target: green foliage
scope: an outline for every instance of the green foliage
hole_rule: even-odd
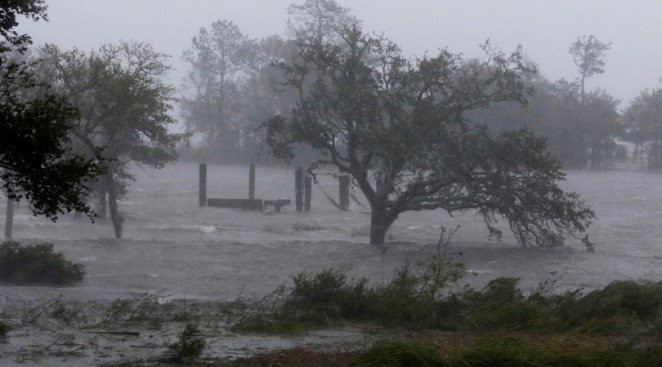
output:
[[[185,87],[193,92],[181,100],[184,120],[189,129],[204,136],[206,144],[222,155],[235,152],[244,143],[252,143],[250,122],[246,119],[252,113],[248,111],[251,107],[257,109],[261,97],[255,95],[251,89],[254,79],[245,80],[247,76],[262,66],[257,54],[258,46],[257,41],[244,35],[236,24],[227,20],[217,20],[208,28],[201,28],[199,32],[192,40],[192,48],[184,52],[182,59],[191,64],[192,69],[187,75]]]
[[[403,366],[412,367],[442,367],[449,366],[437,349],[421,343],[415,342],[393,341],[384,341],[377,343],[367,350],[361,353],[356,362],[351,365],[354,367],[399,367]]]
[[[584,103],[585,79],[595,74],[600,74],[604,73],[604,66],[605,64],[603,59],[611,46],[611,42],[607,44],[600,42],[594,35],[578,37],[577,41],[571,45],[570,52],[577,67],[580,75],[579,81],[581,86],[581,102]]]
[[[30,37],[24,34],[22,36],[12,29],[19,25],[17,19],[21,16],[31,19],[35,21],[46,17],[46,5],[44,0],[4,0],[0,6],[0,37],[4,38],[8,43],[18,48],[19,51],[25,51],[26,45],[32,42]],[[9,50],[9,47],[0,41],[0,52],[5,52]]]
[[[206,342],[202,339],[198,337],[199,331],[196,325],[191,324],[187,324],[176,342],[170,345],[168,352],[164,360],[170,362],[192,362],[199,358],[206,346]]]
[[[560,307],[561,315],[569,325],[579,325],[588,332],[597,333],[609,333],[614,329],[630,329],[639,325],[652,325],[660,318],[662,311],[662,282],[651,282],[617,281],[611,283],[603,289],[594,291],[581,298],[566,303]]]
[[[75,153],[71,146],[69,120],[77,115],[77,110],[53,90],[52,85],[38,80],[35,68],[38,64],[26,61],[24,54],[32,39],[27,35],[21,35],[12,29],[18,25],[17,20],[21,16],[37,20],[46,17],[46,6],[42,0],[21,1],[11,0],[0,4],[0,189],[13,199],[26,199],[35,215],[45,215],[53,220],[57,219],[58,214],[74,210],[86,213],[91,216],[92,212],[83,199],[89,191],[88,182],[102,172],[98,162]]]
[[[525,297],[517,286],[518,278],[498,278],[490,281],[482,291],[478,291],[467,288],[461,292],[453,293],[439,301],[439,316],[442,325],[455,329],[476,329],[480,330],[503,329],[522,329],[539,328],[549,321],[548,310],[536,303]]]
[[[531,91],[525,79],[534,71],[524,60],[521,50],[508,54],[495,50],[488,42],[482,46],[488,61],[466,61],[446,50],[418,59],[407,59],[396,44],[382,37],[371,37],[355,26],[338,30],[341,45],[310,33],[298,34],[299,58],[277,65],[285,75],[284,84],[299,92],[300,98],[285,115],[275,115],[264,123],[268,144],[277,158],[290,159],[303,147],[315,151],[320,157],[311,170],[330,163],[351,175],[369,202],[371,209],[370,244],[383,244],[387,230],[401,213],[408,211],[443,209],[449,212],[475,210],[482,216],[492,235],[500,237],[500,230],[494,224],[504,217],[522,245],[555,246],[563,244],[563,239],[586,230],[595,214],[574,194],[565,193],[557,183],[565,178],[558,162],[546,154],[544,140],[523,129],[493,135],[485,126],[468,121],[468,113],[501,102],[513,101],[524,105]]]
[[[519,342],[507,339],[500,341],[480,343],[460,355],[457,359],[456,364],[471,367],[487,367],[510,366],[528,366],[527,362],[532,363],[534,362],[531,351],[522,346]]]
[[[367,287],[368,279],[351,280],[347,278],[346,269],[327,269],[317,274],[301,273],[293,277],[294,287],[284,303],[283,308],[293,310],[301,314],[303,320],[309,319],[318,323],[322,323],[326,320],[353,318],[360,318],[370,309],[371,290]]]
[[[414,328],[433,328],[445,330],[471,330],[484,331],[511,330],[558,332],[571,331],[586,335],[658,335],[662,329],[659,321],[662,316],[662,283],[614,282],[603,289],[584,295],[578,290],[553,295],[550,290],[554,282],[544,282],[530,295],[524,294],[518,286],[518,278],[498,278],[491,280],[481,291],[466,286],[457,290],[447,286],[456,283],[462,273],[462,267],[448,262],[441,262],[436,258],[413,265],[405,264],[396,273],[392,280],[384,284],[370,285],[366,279],[347,278],[347,269],[327,269],[317,273],[302,272],[294,277],[294,287],[288,292],[282,287],[268,299],[263,299],[258,307],[250,305],[235,327],[236,331],[276,333],[292,333],[311,328],[334,326],[347,322],[370,322],[389,327],[405,325]]]
[[[0,321],[0,337],[5,337],[8,332],[12,330],[11,329],[10,325],[5,322],[1,320]]]
[[[83,265],[73,263],[65,259],[63,254],[53,252],[53,244],[49,243],[25,246],[21,246],[16,242],[12,241],[8,241],[0,244],[0,282],[25,285],[47,284],[56,285],[63,285],[72,283],[82,281],[85,273]]]
[[[167,56],[154,50],[149,44],[134,42],[123,42],[116,45],[108,44],[88,54],[77,49],[63,51],[54,45],[46,45],[42,51],[45,64],[40,70],[45,80],[55,85],[68,102],[77,107],[80,112],[71,122],[75,143],[81,154],[102,160],[105,172],[104,179],[95,186],[100,197],[108,196],[108,203],[116,237],[122,237],[122,219],[118,213],[117,200],[126,190],[126,184],[134,178],[128,166],[133,165],[143,165],[160,169],[166,164],[177,159],[176,145],[185,138],[185,134],[173,133],[168,128],[176,122],[171,115],[172,104],[175,100],[175,88],[164,81],[171,67],[166,63]]]
[[[644,91],[632,101],[624,113],[623,118],[627,130],[626,139],[634,143],[642,156],[646,150],[648,157],[648,169],[662,169],[662,131],[660,128],[662,125],[661,113],[662,109],[662,89],[656,87],[656,89]]]

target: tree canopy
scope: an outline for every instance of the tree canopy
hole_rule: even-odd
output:
[[[628,135],[629,139],[639,145],[648,144],[648,168],[657,170],[662,169],[662,89],[656,87],[656,89],[643,91],[638,97],[633,100],[624,113],[623,119],[627,127]]]
[[[22,35],[13,30],[17,24],[17,16],[21,15],[37,20],[46,17],[46,7],[41,0],[11,1],[0,4],[0,35],[5,40],[0,42],[0,184],[4,192],[12,199],[27,199],[34,214],[42,214],[55,220],[60,213],[76,210],[93,215],[83,198],[88,194],[90,181],[102,171],[96,159],[75,154],[70,137],[70,119],[76,116],[78,111],[48,85],[35,77],[36,62],[29,62],[23,55],[31,41],[29,35]]]
[[[86,53],[76,49],[65,51],[48,44],[43,50],[43,56],[48,65],[43,71],[44,75],[80,112],[71,125],[80,152],[102,159],[105,171],[104,180],[97,188],[103,202],[108,195],[109,207],[117,238],[122,236],[122,219],[118,213],[117,198],[123,194],[127,182],[133,179],[130,169],[131,165],[144,165],[159,168],[177,158],[176,145],[184,138],[184,134],[173,133],[168,130],[175,121],[170,113],[174,99],[174,88],[164,82],[164,77],[170,68],[165,62],[166,56],[153,50],[147,43],[125,43],[104,45],[99,50]]]
[[[4,0],[0,6],[0,37],[4,38],[6,42],[13,46],[18,47],[20,51],[25,51],[26,45],[31,44],[31,38],[25,34],[20,34],[12,29],[18,26],[17,16],[24,16],[35,21],[42,19],[46,19],[46,6],[43,0]],[[9,49],[7,44],[0,42],[0,52],[4,52]]]
[[[368,36],[355,26],[339,32],[340,44],[322,41],[314,35],[297,39],[299,59],[278,64],[286,76],[285,84],[298,91],[300,98],[287,114],[274,116],[265,122],[267,141],[276,156],[290,160],[297,146],[305,146],[317,151],[321,158],[310,168],[313,172],[320,165],[331,164],[351,175],[369,202],[371,209],[371,244],[384,244],[386,231],[402,212],[442,208],[450,213],[472,209],[481,215],[492,235],[501,236],[498,220],[505,218],[514,234],[523,245],[553,246],[562,244],[565,236],[585,231],[594,214],[575,194],[562,192],[557,183],[565,177],[557,161],[545,154],[545,141],[522,129],[496,136],[483,126],[472,123],[467,119],[467,112],[503,101],[525,102],[529,93],[524,76],[532,72],[519,50],[508,55],[493,49],[488,41],[483,47],[488,60],[466,60],[443,49],[436,55],[413,60],[404,57],[398,46],[384,38]]]
[[[192,93],[181,100],[186,124],[189,130],[201,134],[207,143],[227,152],[231,148],[236,148],[242,138],[243,121],[240,110],[242,95],[239,86],[257,57],[256,48],[256,41],[243,35],[237,25],[230,21],[220,20],[212,23],[209,29],[201,28],[197,36],[193,37],[191,49],[184,52],[183,60],[190,63],[192,67],[186,78],[187,86]]]
[[[594,35],[578,37],[577,41],[572,44],[569,50],[574,62],[577,67],[580,74],[579,78],[581,89],[580,99],[582,103],[584,102],[585,90],[585,79],[595,74],[600,74],[604,73],[604,67],[605,63],[603,59],[607,52],[611,47],[611,43],[602,43]]]

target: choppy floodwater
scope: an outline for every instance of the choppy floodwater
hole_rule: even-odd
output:
[[[139,293],[159,291],[174,298],[231,300],[240,295],[263,295],[289,280],[292,275],[306,269],[316,270],[331,266],[352,265],[352,274],[379,281],[390,276],[394,268],[405,262],[425,258],[436,252],[436,244],[441,226],[451,228],[458,224],[462,226],[451,242],[451,252],[463,252],[454,257],[475,271],[470,280],[481,285],[495,276],[521,276],[523,286],[532,288],[541,280],[554,277],[562,288],[591,288],[604,285],[614,279],[662,280],[662,228],[659,224],[662,217],[662,175],[627,166],[607,171],[570,171],[563,187],[579,193],[599,215],[588,233],[596,245],[596,253],[587,253],[579,242],[557,249],[526,249],[518,247],[509,236],[500,243],[488,240],[484,225],[471,214],[450,217],[440,211],[404,214],[394,225],[385,252],[367,244],[369,218],[364,209],[353,203],[351,212],[341,212],[329,203],[317,185],[313,190],[313,210],[309,213],[295,213],[293,206],[285,207],[281,213],[262,213],[198,207],[197,164],[180,163],[158,171],[139,171],[127,197],[120,204],[125,219],[125,238],[115,241],[109,220],[91,224],[86,219],[62,218],[56,223],[31,216],[25,206],[18,206],[15,217],[14,238],[25,244],[48,241],[71,259],[86,265],[87,279],[76,287],[0,287],[0,296],[30,299],[58,296],[104,300],[132,297]],[[208,197],[247,197],[248,166],[210,166],[208,173]],[[256,197],[265,199],[294,198],[294,169],[257,167]],[[321,177],[323,191],[337,196],[337,186],[331,177]],[[6,212],[2,203],[0,214]]]

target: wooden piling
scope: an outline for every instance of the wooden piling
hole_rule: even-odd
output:
[[[303,212],[303,199],[304,195],[303,190],[303,167],[297,167],[295,171],[295,204],[297,212]]]
[[[308,175],[306,175],[304,181],[304,191],[305,195],[304,202],[304,211],[308,212],[311,210],[312,184],[312,179],[313,178]]]
[[[337,178],[339,178],[339,206],[341,210],[349,210],[349,193],[350,175],[341,175]]]
[[[249,177],[249,199],[255,199],[255,164],[250,164]]]
[[[204,163],[200,163],[199,168],[199,207],[207,207],[207,165]]]

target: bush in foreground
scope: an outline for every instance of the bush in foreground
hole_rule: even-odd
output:
[[[2,337],[6,336],[7,332],[8,332],[11,330],[10,326],[6,323],[2,321],[0,321],[0,337]]]
[[[172,344],[167,348],[169,349],[163,360],[166,362],[182,363],[181,362],[189,363],[199,358],[206,346],[206,342],[198,336],[199,331],[196,325],[191,324],[187,324],[176,342]]]
[[[573,343],[573,340],[562,340],[556,339],[539,343],[533,342],[527,337],[502,335],[503,338],[477,340],[471,343],[446,341],[436,342],[413,340],[395,340],[378,342],[366,350],[354,352],[336,352],[307,350],[298,348],[262,354],[245,359],[221,362],[213,366],[250,367],[267,367],[271,366],[294,367],[526,367],[538,366],[557,367],[605,367],[659,367],[662,362],[662,350],[658,347],[641,348],[628,344],[616,345],[600,341]]]
[[[234,327],[234,331],[276,333],[289,333],[312,328],[331,327],[347,323],[372,323],[388,327],[403,326],[410,328],[464,331],[531,330],[550,332],[576,332],[588,335],[609,335],[630,336],[647,334],[662,335],[662,282],[643,282],[623,281],[613,282],[606,287],[584,295],[581,291],[570,291],[563,294],[551,294],[551,284],[544,283],[529,295],[520,290],[517,278],[498,278],[491,281],[482,289],[447,287],[457,279],[458,267],[448,265],[439,269],[440,263],[432,261],[418,266],[404,266],[396,274],[393,280],[385,284],[372,285],[365,279],[352,279],[341,269],[328,269],[318,273],[303,272],[293,278],[293,288],[288,291],[282,288],[269,300],[260,302],[260,306],[248,310]]]
[[[33,245],[23,246],[14,241],[6,241],[0,245],[0,282],[11,284],[24,285],[64,285],[82,281],[85,273],[83,265],[73,263],[65,259],[63,254],[53,252],[53,243],[46,243]]]
[[[431,346],[418,342],[396,341],[385,341],[377,343],[361,354],[352,367],[398,367],[402,366],[415,367],[443,367],[448,366],[448,364],[438,350]]]

